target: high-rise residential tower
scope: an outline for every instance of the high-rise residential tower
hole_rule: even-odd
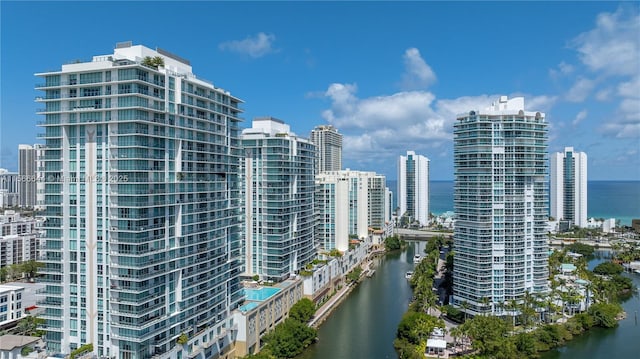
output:
[[[504,307],[498,304],[513,300],[520,301],[526,292],[539,293],[547,291],[548,265],[548,251],[546,233],[548,194],[546,178],[548,171],[547,148],[547,124],[544,113],[525,111],[523,97],[508,99],[504,96],[485,110],[473,110],[457,117],[454,127],[454,207],[455,211],[453,293],[452,303],[473,314],[493,313],[501,316]]]
[[[229,348],[233,336],[231,313],[244,298],[239,280],[241,229],[240,192],[238,184],[240,100],[230,93],[194,76],[189,61],[160,49],[155,50],[128,42],[117,44],[112,54],[93,57],[92,61],[62,65],[61,70],[35,74],[44,81],[40,84],[44,133],[40,137],[45,139],[45,255],[42,281],[46,284],[38,304],[44,311],[47,347],[51,352],[68,353],[84,344],[92,344],[93,353],[99,357],[131,358],[161,358],[212,357]]]
[[[371,172],[345,170],[322,172],[316,176],[316,204],[318,219],[316,225],[316,236],[321,248],[326,251],[337,249],[344,252],[349,249],[349,239],[353,236],[359,239],[369,236],[369,228],[382,229],[391,218],[385,216],[389,214],[387,210],[388,206],[387,198],[386,180],[384,176]]]
[[[44,190],[45,188],[45,180],[44,176],[45,168],[45,150],[46,146],[43,144],[36,144],[34,145],[36,164],[35,176],[36,182],[36,200],[35,204],[34,209],[38,211],[43,211],[45,208],[44,202],[45,202]]]
[[[18,147],[18,163],[19,183],[18,187],[19,199],[19,203],[20,207],[27,207],[31,208],[35,207],[36,203],[37,179],[36,174],[37,160],[36,156],[38,152],[34,146],[21,144]]]
[[[573,224],[583,228],[587,228],[587,155],[583,152],[575,152],[573,147],[566,147],[563,152],[559,152],[551,154],[550,183],[550,208],[551,216],[558,220],[568,220]]]
[[[418,155],[413,151],[407,151],[406,156],[400,156],[398,162],[398,181],[397,198],[399,210],[398,218],[406,217],[412,222],[417,221],[422,226],[428,225],[429,221],[429,159],[423,155]]]
[[[244,159],[242,167],[242,187],[244,195],[245,224],[244,265],[245,275],[256,275],[269,280],[281,281],[312,261],[316,253],[314,245],[314,185],[315,171],[314,167],[315,147],[308,139],[299,137],[290,131],[290,127],[282,121],[271,117],[253,119],[252,127],[242,131],[242,143],[244,151]]]
[[[316,159],[316,173],[318,174],[324,171],[338,171],[342,169],[342,149],[343,135],[339,133],[337,129],[330,125],[321,125],[314,128],[311,133],[311,141],[317,146]]]

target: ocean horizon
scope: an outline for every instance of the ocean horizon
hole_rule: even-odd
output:
[[[592,180],[587,182],[587,206],[588,218],[614,218],[620,221],[621,225],[631,226],[631,219],[640,219],[640,180]],[[442,214],[448,211],[453,211],[453,180],[432,180],[430,183],[430,212],[436,215]],[[387,185],[394,194],[394,203],[393,208],[397,207],[397,199],[395,195],[397,192],[397,180],[388,180]]]

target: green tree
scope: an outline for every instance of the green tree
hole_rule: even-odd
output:
[[[397,333],[397,338],[404,340],[414,345],[418,345],[422,340],[426,340],[435,328],[445,328],[444,322],[443,320],[421,312],[408,311],[403,316],[398,326]]]
[[[362,273],[362,268],[358,266],[355,268],[350,272],[346,275],[347,280],[354,283],[358,281]]]
[[[187,344],[189,339],[186,333],[181,333],[177,340],[177,344],[183,345]]]
[[[571,252],[580,254],[584,256],[592,256],[595,250],[592,246],[578,242],[569,245],[565,247],[566,250]]]
[[[469,336],[472,340],[472,345],[474,349],[478,350],[480,355],[496,358],[512,358],[516,356],[516,347],[512,340],[508,336],[511,329],[509,324],[497,317],[493,316],[477,316],[462,324],[463,329]]]
[[[616,318],[618,314],[622,312],[622,309],[620,305],[616,303],[596,303],[589,307],[588,313],[592,316],[595,325],[606,328],[610,328],[614,327],[618,325]]]
[[[21,272],[26,273],[28,278],[34,278],[37,274],[38,269],[42,267],[44,267],[44,263],[41,263],[36,261],[30,260],[31,261],[27,261],[20,264],[20,268]]]
[[[292,358],[301,353],[304,348],[311,344],[316,336],[316,330],[307,326],[307,325],[292,318],[287,318],[284,322],[278,325],[275,329],[264,336],[263,339],[269,352],[277,358]]]
[[[599,264],[592,270],[596,274],[605,275],[609,275],[620,274],[624,271],[624,267],[621,265],[616,263],[610,262],[604,262]]]
[[[311,300],[307,298],[303,298],[294,304],[291,308],[289,313],[289,317],[304,323],[308,322],[312,318],[314,314],[316,309],[314,304]]]
[[[537,352],[536,341],[535,337],[529,334],[525,333],[520,333],[515,335],[513,339],[516,348],[519,353],[526,358],[535,357]]]
[[[147,56],[142,60],[142,64],[146,66],[156,68],[156,69],[160,66],[164,66],[164,60],[162,57],[158,56],[153,57]]]

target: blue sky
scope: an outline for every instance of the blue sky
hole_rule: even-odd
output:
[[[94,55],[111,54],[116,43],[129,40],[152,48],[160,47],[190,60],[195,74],[243,99],[245,128],[255,116],[273,116],[288,122],[295,133],[306,137],[315,125],[331,123],[344,134],[343,165],[352,169],[375,171],[395,180],[397,157],[410,149],[431,159],[431,178],[437,180],[453,179],[452,132],[456,114],[486,107],[500,95],[524,96],[527,110],[546,112],[550,128],[550,151],[561,151],[566,145],[589,154],[589,180],[640,179],[640,7],[638,2],[206,2],[0,2],[0,57],[0,167],[16,170],[18,143],[36,143],[38,121],[35,84],[41,82],[33,73],[60,69],[61,64],[78,59],[88,60]]]

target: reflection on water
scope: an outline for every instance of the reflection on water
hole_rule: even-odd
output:
[[[376,264],[376,272],[374,276],[366,279],[356,288],[352,292],[321,326],[318,332],[319,341],[310,347],[298,359],[353,358],[398,358],[393,347],[397,326],[409,303],[412,293],[405,276],[405,272],[414,270],[413,257],[416,253],[424,254],[425,243],[417,242],[410,242],[406,250],[379,257]]]

